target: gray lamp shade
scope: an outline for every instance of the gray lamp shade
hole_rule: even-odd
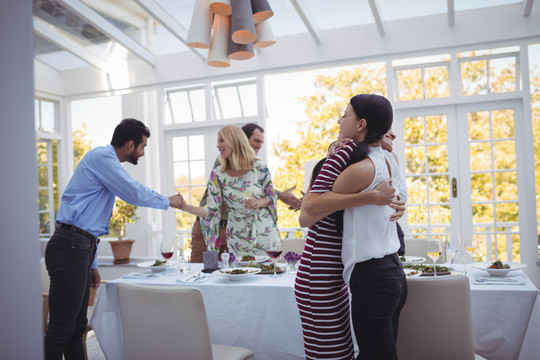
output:
[[[214,19],[211,44],[208,55],[207,64],[216,67],[226,67],[230,66],[230,61],[228,55],[228,44],[230,40],[230,17],[215,14]]]
[[[251,0],[251,2],[253,17],[254,24],[258,24],[266,20],[274,15],[274,14],[267,0]]]
[[[272,45],[276,43],[276,40],[270,26],[268,21],[264,21],[255,25],[256,30],[257,34],[257,39],[255,43],[254,42],[254,47],[259,49],[267,47]]]
[[[252,58],[254,55],[253,44],[249,43],[250,44],[238,44],[234,42],[231,38],[229,38],[228,51],[228,57],[233,60],[246,60]]]
[[[209,6],[211,11],[214,13],[225,16],[230,16],[232,12],[231,1],[232,0],[210,0],[210,4]]]
[[[251,4],[250,0],[231,0],[232,11],[231,20],[231,32],[233,41],[238,44],[246,44],[253,43],[256,39],[256,33],[253,18]]]
[[[189,29],[186,42],[188,46],[196,48],[204,48],[208,49],[210,46],[212,22],[212,14],[208,6],[209,0],[196,0],[190,26]]]

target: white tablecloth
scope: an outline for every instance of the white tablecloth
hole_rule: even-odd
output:
[[[293,290],[294,274],[284,274],[278,278],[273,278],[266,275],[254,275],[242,281],[232,282],[222,277],[215,277],[201,284],[188,283],[184,285],[195,286],[201,290],[205,302],[212,343],[218,344],[244,346],[254,351],[256,360],[297,360],[304,359],[302,332]],[[526,280],[526,285],[471,285],[472,310],[476,352],[489,360],[528,360],[530,354],[540,354],[540,349],[538,331],[540,327],[540,317],[531,315],[539,292],[520,269]],[[155,285],[183,285],[176,282],[177,277],[160,276],[152,279],[117,279],[107,283],[102,291],[91,319],[91,323],[104,353],[111,360],[123,359],[123,343],[116,288],[117,282],[125,282]],[[200,264],[193,264],[192,273],[199,272]],[[522,346],[528,350],[519,356]],[[524,338],[528,339],[527,344],[523,344]]]

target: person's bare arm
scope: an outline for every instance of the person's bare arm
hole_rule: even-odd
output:
[[[191,205],[186,203],[185,199],[179,194],[177,195],[180,196],[181,200],[180,205],[179,203],[178,209],[185,211],[189,213],[197,216],[201,218],[206,218],[207,214],[203,207],[199,207]]]
[[[369,204],[382,205],[389,205],[395,202],[395,189],[391,183],[391,179],[387,179],[382,182],[372,190],[360,193],[344,193],[336,192],[312,193],[308,192],[304,198],[299,219],[301,227],[309,227],[330,214],[336,211],[352,207]],[[361,190],[369,185],[370,179],[367,185],[358,183],[358,168],[355,167],[358,163],[346,169],[337,179],[334,187],[339,180],[343,186],[352,183],[352,188]]]
[[[278,193],[278,199],[288,205],[290,210],[296,210],[294,211],[300,210],[301,206],[302,200],[295,196],[291,191],[295,189],[296,185],[294,185],[294,186],[287,189]]]

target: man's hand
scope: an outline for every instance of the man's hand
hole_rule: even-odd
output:
[[[373,203],[376,205],[391,205],[395,200],[395,193],[396,189],[392,186],[392,182],[391,178],[389,178],[384,180],[379,184],[372,190],[373,194],[375,195]]]
[[[100,274],[97,268],[95,269],[91,269],[91,274],[90,272],[91,277],[90,282],[91,280],[90,286],[93,288],[98,288],[100,284],[101,279]]]
[[[401,197],[398,195],[396,200],[395,200],[389,205],[397,211],[391,216],[390,221],[395,221],[400,219],[403,215],[406,209],[405,204],[405,202],[401,201]]]
[[[177,194],[169,197],[170,202],[170,206],[178,209],[183,210],[184,207],[186,203],[184,199],[180,193]]]
[[[302,200],[295,196],[291,191],[295,189],[296,185],[295,183],[295,185],[279,193],[278,194],[278,199],[285,203],[287,205],[288,205],[290,210],[294,210],[296,211],[300,210],[302,202]]]

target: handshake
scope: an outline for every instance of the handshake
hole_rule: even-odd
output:
[[[180,193],[177,194],[169,197],[170,202],[170,206],[176,208],[180,210],[184,210],[186,204],[185,200]]]

